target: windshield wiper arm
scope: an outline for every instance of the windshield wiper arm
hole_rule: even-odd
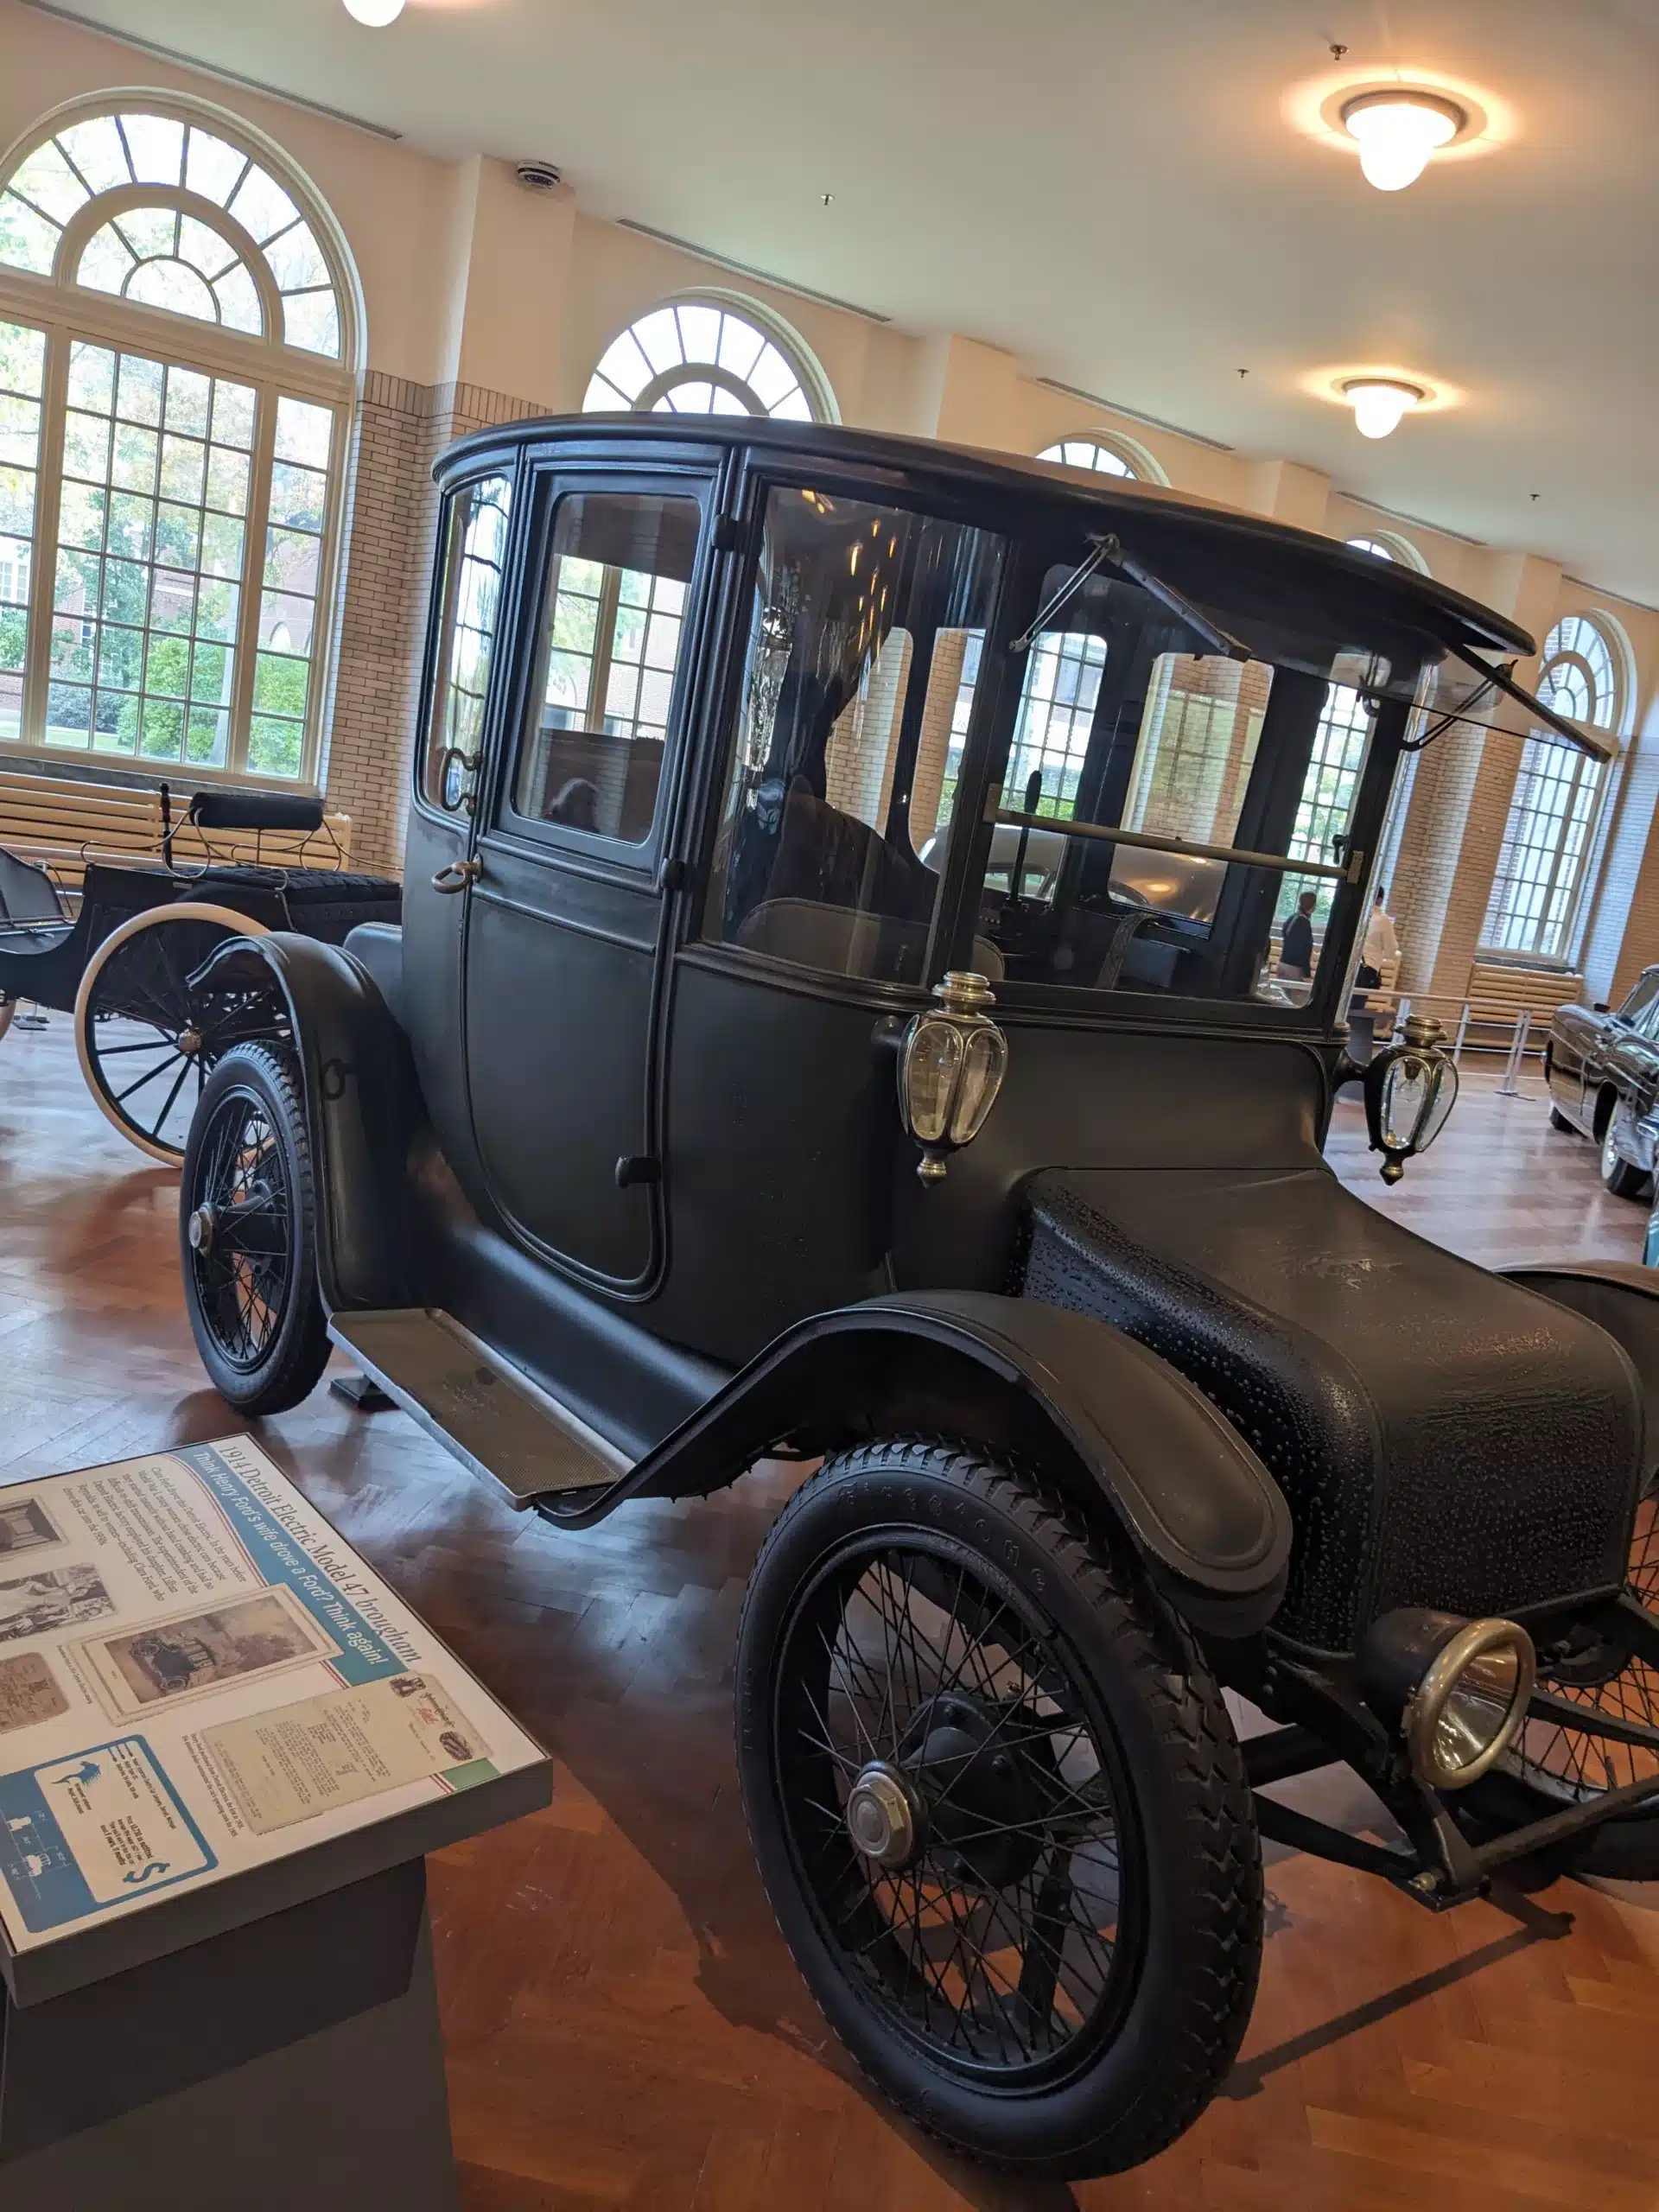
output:
[[[1141,587],[1194,632],[1210,649],[1236,661],[1248,662],[1253,657],[1249,648],[1210,620],[1179,590],[1126,550],[1114,533],[1089,536],[1090,551],[1065,580],[1038,613],[1027,631],[1010,642],[1013,652],[1024,652],[1098,569],[1107,563]]]

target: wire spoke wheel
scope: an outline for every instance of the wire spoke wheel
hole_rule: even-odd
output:
[[[1215,1677],[1179,1622],[1160,1606],[1113,1541],[1032,1471],[1004,1465],[971,1445],[900,1437],[863,1443],[830,1459],[791,1497],[755,1562],[739,1632],[736,1681],[739,1768],[751,1837],[781,1932],[828,2021],[874,2079],[919,2125],[970,2153],[1054,2177],[1113,2172],[1152,2157],[1197,2118],[1236,2051],[1254,1995],[1262,1938],[1261,1861],[1242,1758]]]
[[[196,1306],[225,1360],[236,1370],[251,1370],[266,1357],[282,1327],[292,1288],[296,1259],[293,1203],[280,1141],[264,1103],[245,1092],[232,1091],[216,1106],[202,1135],[189,1258]]]
[[[106,938],[83,976],[75,1008],[76,1042],[89,1088],[105,1116],[143,1152],[168,1164],[180,1161],[212,1057],[189,988],[189,978],[228,937],[257,929],[230,910],[182,904],[160,907],[133,918]]]
[[[776,1750],[779,1789],[800,1878],[846,1967],[895,2027],[937,2063],[961,2075],[1033,2082],[1062,2074],[1111,2024],[1125,1924],[1125,1852],[1133,1862],[1130,1891],[1141,1882],[1138,1840],[1123,1832],[1124,1783],[1108,1727],[1051,1624],[995,1583],[971,1555],[915,1535],[901,1542],[855,1542],[824,1568],[791,1623],[779,1659]]]
[[[1618,1742],[1547,1719],[1529,1721],[1510,1760],[1511,1772],[1563,1803],[1584,1801],[1604,1791],[1659,1777],[1659,1753],[1642,1745]],[[1581,1649],[1568,1649],[1554,1664],[1541,1655],[1540,1686],[1558,1699],[1615,1719],[1659,1730],[1659,1669],[1637,1652],[1606,1654],[1588,1643]],[[1632,1539],[1627,1587],[1641,1604],[1659,1617],[1659,1494],[1645,1498],[1638,1508]]]

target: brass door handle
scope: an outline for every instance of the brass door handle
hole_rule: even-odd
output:
[[[441,894],[452,895],[461,893],[482,875],[482,862],[474,855],[461,861],[448,864],[435,874],[431,879],[432,887]]]

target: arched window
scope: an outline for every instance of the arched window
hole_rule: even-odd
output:
[[[262,779],[315,780],[358,334],[349,269],[326,211],[241,125],[169,99],[54,118],[0,172],[0,755],[79,753]]]
[[[1162,471],[1145,450],[1122,439],[1090,435],[1064,440],[1046,447],[1037,456],[1039,460],[1111,475],[1159,484],[1167,481]]]
[[[1392,532],[1376,532],[1348,538],[1346,543],[1351,549],[1368,552],[1376,557],[1422,574],[1428,574],[1427,563],[1410,539]]]
[[[749,315],[716,300],[686,300],[658,307],[621,332],[602,355],[584,396],[583,411],[666,412],[750,416],[798,422],[834,420],[835,410],[827,385],[803,349],[763,327]]]
[[[1599,816],[1608,782],[1607,764],[1555,736],[1538,734],[1525,741],[1483,931],[1483,944],[1487,950],[1529,955],[1552,961],[1570,958]],[[1570,615],[1554,626],[1545,642],[1537,692],[1542,702],[1586,728],[1612,734],[1621,727],[1624,687],[1612,638],[1600,622],[1588,615]]]

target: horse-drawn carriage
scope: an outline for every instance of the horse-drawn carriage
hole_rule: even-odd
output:
[[[162,849],[153,862],[83,855],[84,874],[74,912],[48,868],[0,849],[0,1038],[8,1031],[20,1001],[73,1014],[80,1066],[99,1110],[139,1148],[158,1160],[177,1164],[206,1069],[192,1015],[187,980],[226,938],[283,929],[337,944],[360,921],[397,921],[401,893],[396,880],[347,872],[320,800],[298,795],[251,791],[198,791],[185,818],[207,858],[188,863],[175,857],[170,796],[163,785]],[[299,853],[300,866],[268,865],[263,855],[267,836]],[[252,861],[222,857],[214,841],[252,836]]]

